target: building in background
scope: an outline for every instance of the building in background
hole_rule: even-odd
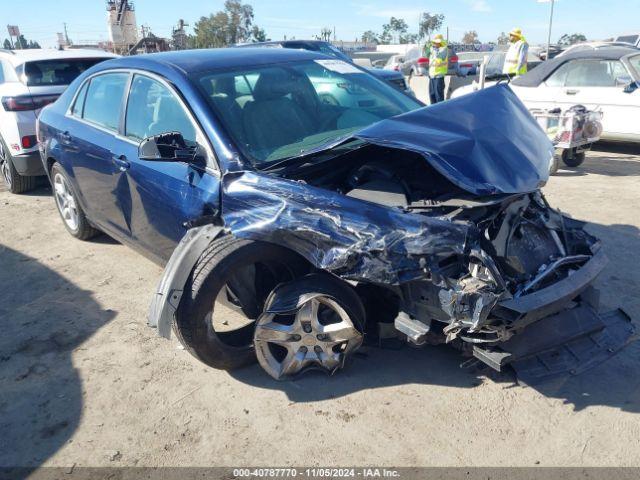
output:
[[[110,41],[113,45],[114,52],[120,54],[126,54],[138,44],[138,35],[135,11],[133,3],[126,0],[107,0],[107,18]]]
[[[185,27],[188,26],[182,18],[178,22],[177,26],[173,28],[172,33],[171,45],[172,49],[177,50],[183,50],[187,48],[187,36],[186,32]]]

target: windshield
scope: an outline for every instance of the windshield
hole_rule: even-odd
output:
[[[98,63],[108,59],[109,58],[88,58],[86,59],[66,59],[44,60],[26,62],[22,67],[22,73],[23,82],[28,86],[41,86],[68,85],[78,76],[84,71]]]
[[[616,39],[616,43],[617,42],[627,43],[635,45],[638,41],[639,36],[637,35],[628,35],[624,36],[621,36]]]
[[[418,102],[351,64],[338,60],[320,59],[257,67],[247,67],[233,71],[202,73],[195,79],[227,131],[244,154],[258,167],[264,167],[283,159],[297,156],[347,137],[353,132],[384,119],[423,107]]]

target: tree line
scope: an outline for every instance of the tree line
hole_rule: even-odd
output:
[[[42,48],[37,41],[27,40],[25,39],[24,35],[19,35],[16,39],[12,47],[11,41],[5,38],[3,44],[3,49],[37,49]]]

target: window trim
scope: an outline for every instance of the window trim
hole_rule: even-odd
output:
[[[180,92],[173,84],[163,77],[152,72],[134,68],[111,68],[113,69],[104,70],[97,72],[84,79],[81,86],[75,91],[72,99],[65,113],[65,116],[112,135],[117,139],[137,146],[141,143],[125,136],[124,125],[130,92],[133,78],[136,74],[142,75],[157,81],[167,88],[171,93],[175,95],[197,132],[205,141],[205,149],[207,153],[207,161],[206,170],[211,173],[219,177],[221,173],[221,169],[209,136],[207,135]],[[83,86],[97,76],[111,73],[125,73],[129,75],[127,83],[125,87],[125,95],[123,95],[123,105],[121,106],[119,126],[117,131],[112,130],[76,116],[72,114],[71,110]],[[84,104],[82,113],[84,114]]]

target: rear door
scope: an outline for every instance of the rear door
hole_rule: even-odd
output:
[[[116,195],[120,200],[121,216],[125,219],[131,230],[132,239],[136,244],[160,259],[167,260],[186,231],[185,223],[214,213],[219,207],[219,179],[208,143],[186,105],[176,90],[159,77],[136,73],[131,83],[123,128],[123,135],[118,138],[114,153],[123,166],[126,179],[118,183]],[[168,132],[180,132],[189,145],[199,144],[204,157],[195,162],[142,160],[137,156],[140,141],[147,137]]]
[[[115,194],[119,183],[123,181],[122,173],[112,153],[118,146],[117,138],[123,110],[124,95],[131,75],[125,72],[111,72],[94,75],[82,86],[72,106],[71,115],[72,123],[68,130],[61,133],[61,142],[64,146],[64,161],[72,171],[88,216],[102,228],[118,238],[129,237],[130,229],[122,215],[121,200]]]

